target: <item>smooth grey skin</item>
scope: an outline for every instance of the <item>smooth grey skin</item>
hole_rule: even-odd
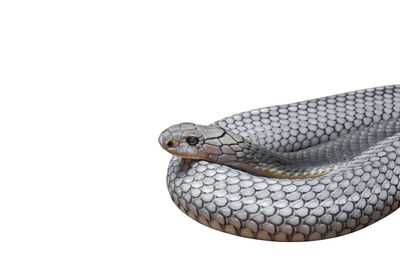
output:
[[[265,240],[286,241],[302,241],[324,239],[347,234],[365,227],[385,217],[399,206],[400,194],[400,85],[374,88],[290,104],[258,109],[234,115],[207,126],[184,123],[172,126],[161,133],[159,140],[160,145],[173,155],[168,169],[167,184],[172,199],[181,210],[197,221],[218,230],[241,236]]]

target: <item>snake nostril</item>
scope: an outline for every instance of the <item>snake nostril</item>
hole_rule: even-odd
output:
[[[167,142],[167,146],[170,148],[173,147],[173,144],[171,140]]]

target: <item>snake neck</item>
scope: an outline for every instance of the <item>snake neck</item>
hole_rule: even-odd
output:
[[[245,139],[241,151],[237,155],[237,160],[227,162],[226,165],[254,174],[271,178],[286,179],[297,179],[314,178],[322,176],[333,170],[333,168],[329,165],[313,165],[312,163],[300,165],[293,160],[284,153],[275,152],[251,143],[251,142]]]
[[[226,129],[225,132],[217,138],[213,138],[205,140],[203,148],[208,153],[207,158],[208,161],[225,165],[257,175],[273,178],[300,179],[318,177],[330,172],[331,168],[327,167],[313,167],[311,164],[306,167],[297,165],[292,161],[284,157],[281,153],[270,151],[265,148],[255,144],[239,135]]]
[[[227,165],[248,172],[258,175],[274,178],[298,179],[319,177],[328,173],[335,169],[339,168],[342,164],[358,155],[385,138],[400,132],[400,120],[396,118],[386,121],[380,121],[358,130],[338,137],[320,144],[293,152],[280,152],[273,150],[267,150],[265,147],[255,144],[239,135],[230,131],[225,131],[218,140],[214,139],[211,143],[206,140],[205,150],[208,144],[214,144],[218,141],[219,146],[213,146],[209,153],[213,152],[208,157],[209,161]]]

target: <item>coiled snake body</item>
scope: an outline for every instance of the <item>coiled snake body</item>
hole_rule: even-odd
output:
[[[241,236],[266,240],[285,241],[300,241],[324,239],[339,236],[364,228],[389,214],[400,205],[400,85],[374,88],[290,104],[257,109],[228,117],[207,126],[184,123],[172,126],[160,134],[159,142],[163,148],[174,155],[168,169],[167,184],[172,199],[181,210],[197,221],[218,230]]]

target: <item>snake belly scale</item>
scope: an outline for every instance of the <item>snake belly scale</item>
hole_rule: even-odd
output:
[[[306,241],[332,238],[359,230],[381,219],[398,208],[400,199],[400,84],[362,90],[295,103],[252,110],[225,118],[207,126],[185,123],[172,126],[162,132],[159,138],[160,145],[173,155],[168,168],[167,183],[169,192],[175,204],[185,213],[197,221],[212,228],[236,235],[264,240],[285,241]]]

